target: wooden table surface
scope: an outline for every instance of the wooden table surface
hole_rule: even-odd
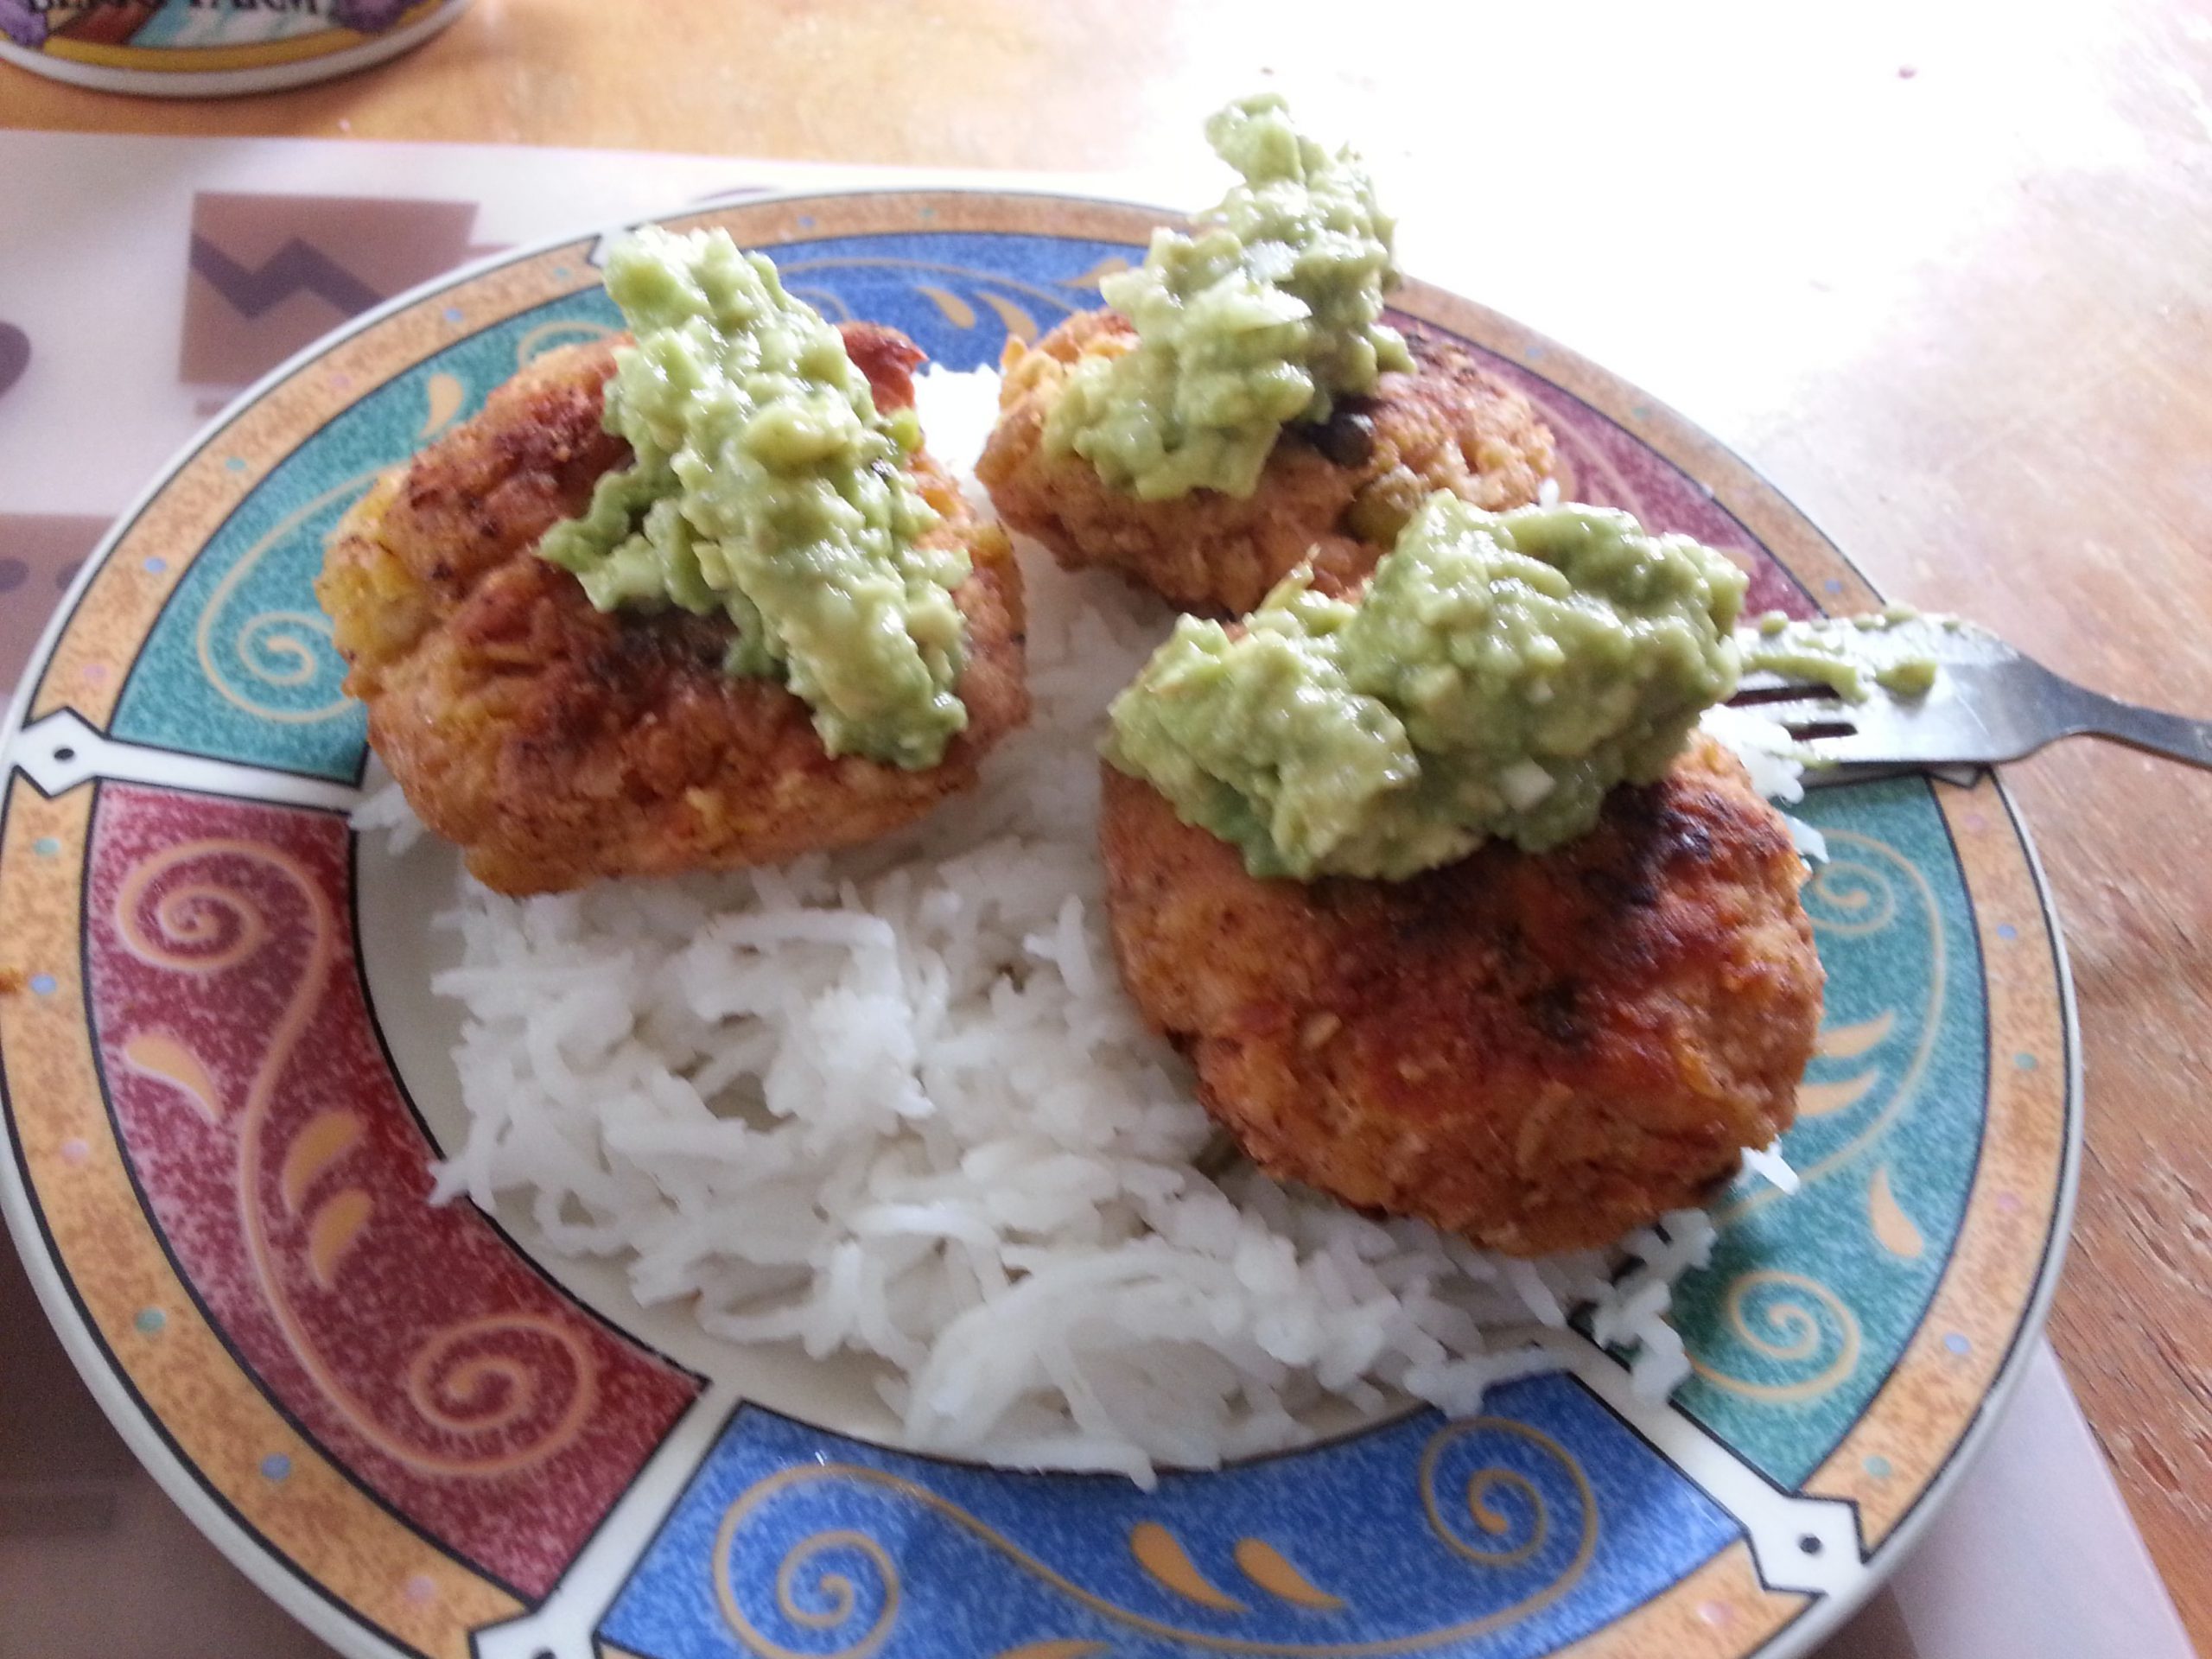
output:
[[[74,130],[467,140],[993,168],[1192,168],[1192,198],[1207,194],[1197,124],[1225,97],[1272,85],[1319,131],[1357,137],[1402,216],[1407,263],[1558,336],[1661,395],[1748,454],[1892,594],[1977,616],[2050,664],[2113,693],[2212,713],[2212,19],[2191,3],[2082,0],[2026,28],[2010,6],[1528,8],[1373,3],[1303,13],[1276,0],[485,0],[416,54],[345,81],[223,104],[133,101],[6,74],[0,125]],[[2212,1649],[2212,866],[2196,850],[2212,816],[2212,776],[2084,741],[2061,747],[2009,773],[2037,836],[2069,937],[2087,1060],[2088,1147],[2073,1248],[2052,1325],[2057,1347],[2194,1638]],[[1295,15],[1357,22],[1363,34],[1284,32]]]

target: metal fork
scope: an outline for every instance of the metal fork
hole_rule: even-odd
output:
[[[1745,675],[1734,702],[1787,728],[1809,755],[1802,782],[1808,786],[1852,782],[1904,770],[1988,766],[2024,758],[2060,737],[2095,735],[2202,767],[2212,768],[2212,724],[2114,700],[2064,679],[1988,632],[1969,625],[1923,620],[1866,636],[1875,655],[1923,652],[1939,665],[1935,683],[1924,696],[1907,698],[1874,689],[1864,702],[1848,702],[1824,687],[1764,672]]]

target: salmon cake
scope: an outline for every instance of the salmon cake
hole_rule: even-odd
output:
[[[1203,1103],[1268,1173],[1321,1190],[1358,1209],[1419,1217],[1484,1247],[1522,1256],[1604,1244],[1671,1210],[1702,1203],[1738,1172],[1743,1149],[1769,1146],[1789,1125],[1820,1018],[1824,978],[1798,894],[1805,871],[1784,823],[1723,747],[1700,734],[1658,784],[1617,787],[1589,833],[1541,855],[1493,840],[1465,858],[1402,880],[1255,879],[1231,844],[1185,822],[1152,785],[1106,766],[1101,836],[1113,938],[1122,977],[1145,1016],[1195,1064]]]
[[[1006,524],[1041,541],[1065,568],[1112,568],[1185,609],[1240,614],[1254,608],[1274,585],[1312,555],[1318,586],[1334,592],[1355,588],[1427,497],[1441,488],[1489,511],[1535,503],[1548,481],[1573,493],[1551,431],[1526,397],[1482,368],[1458,340],[1414,326],[1404,331],[1414,368],[1382,373],[1370,394],[1338,398],[1326,421],[1286,425],[1249,497],[1201,487],[1167,499],[1146,500],[1110,486],[1080,454],[1053,451],[1045,429],[1077,364],[1128,353],[1138,337],[1130,321],[1111,310],[1075,315],[1028,347],[1010,341],[1004,358],[1000,417],[976,470]]]
[[[469,870],[487,886],[511,895],[563,891],[601,879],[769,863],[871,839],[911,823],[975,781],[981,756],[1027,717],[1020,575],[1003,531],[978,519],[950,476],[923,448],[907,458],[912,479],[938,520],[925,537],[963,545],[971,569],[952,594],[966,630],[957,690],[967,719],[937,764],[918,770],[826,749],[806,704],[779,679],[724,671],[735,627],[727,618],[670,608],[596,610],[575,576],[535,555],[546,531],[587,511],[600,477],[630,463],[630,447],[602,427],[603,400],[620,339],[550,352],[493,393],[480,413],[376,484],[333,533],[317,589],[350,670],[345,689],[368,707],[370,742],[428,826],[463,849]],[[854,323],[840,331],[882,413],[911,408],[919,351],[894,330]]]

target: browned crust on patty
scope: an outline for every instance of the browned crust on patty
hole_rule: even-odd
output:
[[[1202,489],[1165,501],[1144,501],[1109,486],[1079,454],[1052,454],[1042,442],[1046,423],[1074,365],[1086,357],[1121,355],[1135,341],[1130,324],[1110,310],[1071,316],[1029,348],[1010,341],[1005,358],[1000,417],[976,469],[1007,524],[1043,541],[1064,566],[1115,568],[1182,607],[1242,613],[1255,607],[1268,589],[1313,550],[1323,584],[1350,588],[1366,575],[1411,510],[1434,490],[1447,489],[1488,510],[1531,504],[1546,478],[1564,478],[1551,433],[1525,397],[1480,368],[1463,346],[1440,333],[1408,329],[1415,371],[1383,374],[1370,397],[1346,400],[1325,426],[1286,428],[1249,499]]]
[[[1003,531],[978,522],[950,476],[925,451],[912,457],[914,476],[944,521],[929,536],[965,543],[975,568],[954,595],[968,623],[968,659],[957,688],[970,720],[938,766],[918,772],[824,751],[805,704],[777,683],[721,671],[732,630],[721,618],[594,610],[574,577],[534,556],[543,531],[588,505],[594,480],[629,459],[628,447],[601,429],[602,395],[616,340],[548,353],[493,394],[483,412],[378,482],[334,532],[316,588],[351,670],[346,689],[369,706],[370,741],[426,823],[464,849],[471,873],[497,890],[517,894],[570,889],[599,878],[766,863],[866,840],[905,825],[974,781],[980,755],[1027,717],[1020,575]],[[918,351],[893,331],[860,324],[843,332],[884,410],[909,405]]]
[[[1320,1188],[1356,1207],[1421,1218],[1516,1255],[1602,1244],[1669,1210],[1700,1202],[1737,1170],[1742,1148],[1768,1145],[1789,1124],[1820,1017],[1823,976],[1798,893],[1804,870],[1782,821],[1724,748],[1700,735],[1658,785],[1614,790],[1593,831],[1543,856],[1498,843],[1403,882],[1260,880],[1247,874],[1236,849],[1181,820],[1150,785],[1107,767],[1101,830],[1113,934],[1123,978],[1147,1019],[1192,1057],[1205,1106],[1268,1173]]]

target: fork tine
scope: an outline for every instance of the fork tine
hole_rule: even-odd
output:
[[[1767,669],[1744,672],[1738,678],[1736,696],[1730,698],[1732,702],[1754,702],[1763,697],[1778,694],[1795,694],[1819,689],[1801,679],[1790,679]]]
[[[1982,763],[1968,761],[1936,761],[1917,762],[1878,760],[1866,761],[1839,761],[1818,766],[1808,766],[1802,774],[1802,784],[1808,790],[1884,780],[1899,777],[1931,776],[1961,786],[1970,786],[1977,774],[1985,769]]]
[[[1856,707],[1834,697],[1808,696],[1787,702],[1746,704],[1748,710],[1793,731],[1808,728],[1842,728],[1854,731],[1859,723]]]
[[[1857,731],[1799,740],[1802,747],[1815,762],[1847,767],[1885,765],[1920,767],[1947,765],[1974,766],[2001,763],[2019,758],[2018,753],[1988,753],[1989,746],[1961,740],[1955,734],[1941,738],[1919,739],[1888,731]],[[1808,765],[1805,778],[1813,782],[1816,767]]]

